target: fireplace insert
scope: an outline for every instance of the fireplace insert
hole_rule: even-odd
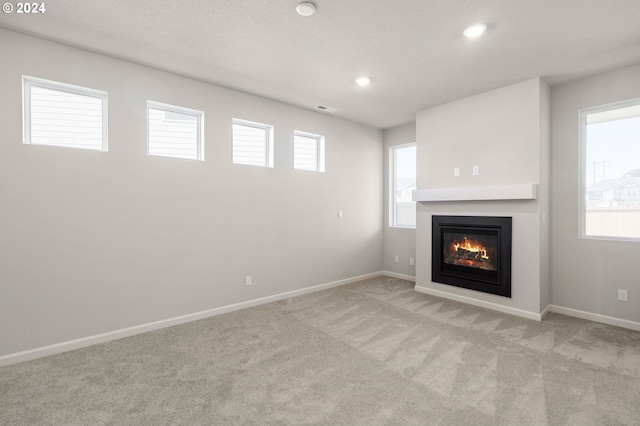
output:
[[[476,216],[441,216],[433,215],[432,220],[432,281],[507,297],[511,297],[511,253],[512,217]]]

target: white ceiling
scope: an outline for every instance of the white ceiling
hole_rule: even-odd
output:
[[[640,0],[314,0],[318,13],[306,18],[295,13],[296,0],[56,0],[46,2],[46,13],[37,15],[0,14],[0,27],[46,38],[306,108],[312,108],[319,104],[337,108],[336,116],[380,128],[386,128],[413,121],[416,112],[425,108],[535,77],[541,76],[552,85],[604,71],[640,63]],[[466,40],[461,34],[465,26],[484,21],[489,27],[485,36],[475,41]],[[373,83],[365,90],[354,83],[355,77],[370,75]]]

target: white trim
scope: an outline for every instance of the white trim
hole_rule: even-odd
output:
[[[490,302],[479,300],[472,298],[449,293],[417,285],[413,286],[415,291],[460,302],[485,308],[521,317],[538,321],[542,321],[542,315],[539,313],[532,312],[506,306]]]
[[[416,229],[416,223],[409,225],[399,225],[396,223],[397,219],[397,199],[396,188],[397,156],[398,151],[402,149],[407,149],[412,147],[416,147],[416,159],[417,157],[417,142],[412,142],[399,145],[390,146],[388,154],[389,165],[388,166],[389,173],[388,174],[388,197],[389,203],[388,207],[389,211],[388,215],[390,228],[405,229]],[[413,200],[414,204],[414,210],[415,208],[415,200]],[[417,175],[416,177],[416,183],[417,181]],[[412,193],[412,199],[413,197],[413,191]]]
[[[550,312],[551,314],[551,304],[550,304],[545,307],[545,308],[540,314],[542,319],[544,319]]]
[[[586,229],[586,218],[587,208],[586,204],[587,186],[587,175],[588,171],[587,156],[588,147],[587,144],[587,125],[596,123],[589,123],[588,118],[589,114],[599,113],[607,111],[612,111],[624,108],[640,106],[640,98],[636,98],[594,107],[583,108],[579,112],[579,145],[578,149],[579,155],[579,172],[578,205],[579,217],[578,223],[579,227],[578,234],[581,239],[590,240],[620,241],[625,242],[639,242],[640,238],[636,237],[632,237],[609,235],[588,235]]]
[[[577,230],[579,238],[585,238],[586,234],[586,174],[587,170],[586,163],[586,118],[587,112],[581,109],[578,113],[578,120],[579,124],[578,135],[579,133],[578,147],[579,163],[578,168],[579,172],[578,187],[578,223],[579,229]]]
[[[596,322],[620,327],[640,331],[640,322],[633,321],[599,314],[592,313],[580,310],[560,306],[551,304],[547,308],[551,312],[588,320]]]
[[[23,108],[22,112],[23,126],[23,144],[30,145],[34,145],[49,146],[97,151],[108,152],[108,93],[104,91],[60,82],[22,75],[22,86]],[[31,91],[32,87],[36,87],[58,92],[74,94],[85,97],[96,98],[100,100],[101,104],[101,127],[102,143],[100,149],[84,146],[71,146],[62,144],[32,143],[31,126],[32,119],[31,102]]]
[[[293,135],[293,154],[292,158],[294,170],[321,172],[321,173],[325,172],[325,137],[322,135],[306,132],[304,131],[294,130]],[[295,141],[296,136],[305,138],[314,139],[316,142],[316,159],[315,170],[299,168],[295,168]]]
[[[448,188],[420,189],[413,191],[413,200],[423,202],[456,201],[512,200],[532,200],[537,198],[536,190],[537,184],[512,184],[510,185],[503,185],[470,187]]]
[[[395,278],[402,279],[416,283],[416,277],[414,276],[407,275],[393,272],[389,271],[383,271],[383,275]]]
[[[538,321],[541,321],[551,312],[587,320],[599,323],[611,325],[638,331],[640,331],[640,322],[633,321],[579,310],[550,304],[539,314],[519,309],[467,297],[444,292],[417,285],[413,289],[418,292],[444,298],[474,305],[521,317]],[[394,273],[390,273],[385,270],[384,275],[395,276]]]
[[[180,106],[147,100],[147,156],[156,156],[174,158],[193,160],[200,161],[204,161],[204,146],[203,142],[204,138],[204,112],[197,110]],[[196,149],[196,158],[176,157],[168,155],[156,154],[150,153],[150,110],[152,109],[165,112],[171,112],[196,117],[197,134]]]
[[[295,290],[261,298],[238,303],[180,316],[108,332],[59,343],[11,354],[0,356],[0,367],[18,363],[89,346],[164,328],[207,318],[218,315],[298,296],[340,286],[370,278],[381,276],[382,271],[371,273]]]
[[[274,126],[268,124],[236,118],[232,118],[232,127],[231,131],[232,135],[232,163],[234,164],[273,168],[274,166]],[[235,144],[234,125],[254,128],[266,131],[265,132],[265,160],[264,164],[260,165],[240,162],[236,162],[233,160],[234,156]]]

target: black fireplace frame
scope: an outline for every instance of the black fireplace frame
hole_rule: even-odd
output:
[[[448,216],[432,215],[432,281],[511,298],[511,263],[512,241],[512,217],[484,216]],[[498,247],[498,262],[496,271],[485,271],[470,267],[445,264],[442,260],[444,235],[447,232],[489,234],[497,235]]]

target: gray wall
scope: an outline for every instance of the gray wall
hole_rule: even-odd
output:
[[[553,184],[552,191],[552,263],[551,267],[552,289],[552,303],[560,306],[633,321],[640,322],[640,275],[638,271],[639,242],[610,241],[579,238],[579,127],[578,114],[581,109],[640,97],[640,65],[638,65],[557,86],[552,89],[552,136],[551,167]],[[628,289],[629,302],[617,301],[617,289]]]
[[[389,147],[416,142],[416,124],[413,122],[408,124],[388,129],[383,132],[384,144],[384,181],[383,185],[384,191],[384,271],[415,277],[415,265],[409,265],[409,258],[415,258],[415,237],[416,233],[415,229],[389,227],[389,198],[390,194],[389,161]],[[395,262],[395,255],[399,256],[399,263]]]
[[[2,98],[0,105],[0,309],[0,356],[334,281],[382,270],[383,232],[382,168],[383,154],[382,131],[373,128],[62,45],[0,30],[0,91]],[[22,144],[22,74],[103,90],[109,92],[109,153]],[[205,162],[146,156],[146,103],[147,99],[205,111]],[[231,117],[275,125],[275,168],[271,169],[231,164]],[[326,173],[292,171],[292,131],[296,129],[326,136]],[[253,286],[245,286],[244,275],[253,275]],[[338,220],[338,210],[344,210],[344,219]]]
[[[418,189],[493,186],[516,183],[539,185],[539,197],[535,200],[418,202],[416,239],[417,271],[417,286],[524,311],[529,314],[540,314],[543,293],[548,293],[548,263],[544,258],[548,253],[543,250],[546,231],[542,220],[548,194],[548,178],[542,175],[549,169],[543,163],[549,159],[543,153],[548,151],[548,86],[537,78],[418,112],[417,118],[418,162]],[[509,216],[513,217],[512,283],[512,299],[431,282],[431,219],[433,214],[444,215],[472,215]],[[479,176],[472,175],[472,166],[479,166]],[[460,167],[460,177],[454,177],[455,167]]]

